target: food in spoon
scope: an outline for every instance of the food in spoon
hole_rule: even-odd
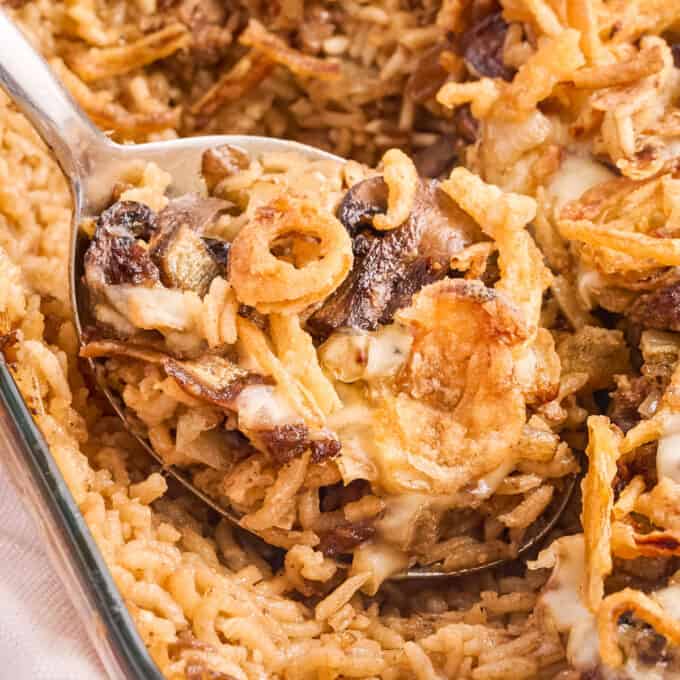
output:
[[[297,155],[251,158],[225,145],[204,154],[210,196],[187,195],[169,199],[160,189],[146,199],[160,209],[132,200],[141,188],[129,188],[97,218],[84,266],[93,322],[81,355],[104,360],[104,376],[165,463],[187,469],[198,487],[241,516],[241,525],[284,549],[303,543],[325,556],[351,561],[351,571],[371,574],[369,589],[376,592],[384,579],[416,563],[453,571],[512,556],[580,466],[546,411],[559,393],[560,363],[552,335],[539,325],[543,293],[551,279],[526,227],[537,211],[534,199],[501,191],[459,167],[445,181],[420,179],[410,158],[391,150],[377,170],[353,165],[351,183],[341,162],[310,162]]]
[[[678,363],[678,3],[660,0],[357,3],[83,2],[12,1],[10,9],[96,123],[118,141],[149,141],[196,134],[248,133],[305,141],[352,160],[343,166],[215,148],[204,158],[205,195],[171,197],[164,174],[149,165],[112,188],[110,204],[88,232],[93,239],[88,271],[95,319],[86,352],[98,360],[156,450],[282,550],[270,551],[167,482],[81,373],[66,284],[70,200],[58,169],[22,117],[3,98],[0,102],[0,316],[3,352],[158,667],[171,680],[366,678],[396,679],[673,678],[679,674]],[[542,522],[575,471],[584,476],[580,490],[541,550],[496,569],[434,584],[385,580],[410,562],[454,569],[512,552]]]

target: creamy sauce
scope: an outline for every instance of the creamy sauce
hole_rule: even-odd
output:
[[[663,419],[663,433],[658,442],[656,463],[657,467],[657,472],[659,480],[667,478],[676,483],[680,483],[680,414],[666,414]]]
[[[548,194],[554,198],[556,214],[560,211],[565,204],[581,197],[585,191],[601,183],[615,178],[614,173],[588,156],[568,155],[552,178],[547,188]]]
[[[361,589],[369,595],[375,595],[382,583],[389,577],[402,571],[408,567],[409,559],[405,553],[380,541],[363,543],[355,550],[350,575],[366,572],[371,574],[370,578]]]
[[[537,560],[529,564],[530,569],[553,568],[553,572],[540,597],[539,604],[547,609],[558,631],[569,634],[567,649],[567,658],[572,665],[579,670],[588,670],[596,667],[599,663],[598,640],[595,618],[583,601],[583,584],[585,569],[585,547],[583,534],[560,538],[546,549],[541,552]]]
[[[237,398],[235,403],[239,421],[239,426],[247,430],[258,430],[289,423],[299,420],[298,416],[291,410],[286,401],[273,387],[265,385],[252,385],[244,388]]]
[[[320,359],[325,368],[332,374],[335,379],[345,383],[351,383],[360,380],[369,380],[393,377],[397,374],[408,357],[412,343],[412,335],[402,326],[393,323],[374,332],[336,332],[325,342],[319,350]]]
[[[680,583],[669,586],[654,593],[653,596],[674,619],[680,620]]]
[[[647,680],[676,679],[679,674],[667,672],[663,667],[644,665],[635,657],[627,658],[623,674],[613,672],[601,666],[598,635],[595,616],[586,606],[583,600],[585,565],[585,547],[583,534],[560,538],[540,553],[538,559],[528,565],[531,569],[544,568],[553,568],[552,574],[539,598],[539,605],[547,610],[558,631],[568,634],[567,659],[577,670],[586,671],[597,668],[604,678]],[[680,584],[674,584],[651,595],[675,618],[680,618]]]
[[[192,328],[201,305],[201,300],[195,293],[160,287],[147,288],[139,286],[126,285],[106,286],[106,293],[109,301],[116,311],[127,319],[136,327],[147,330],[163,330],[186,331]]]
[[[337,434],[342,443],[341,453],[337,461],[344,483],[348,484],[355,479],[366,479],[372,482],[378,479],[378,471],[375,460],[378,455],[373,428],[374,416],[371,408],[364,396],[362,388],[358,386],[337,384],[338,393],[343,403],[343,408],[330,415],[327,421],[328,427]]]

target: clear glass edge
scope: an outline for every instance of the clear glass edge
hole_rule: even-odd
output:
[[[30,414],[0,353],[0,442],[4,444],[4,461],[27,509],[35,519],[43,535],[47,552],[80,616],[106,671],[112,680],[163,680],[163,676],[151,658],[137,630],[99,550],[55,462],[43,437]]]

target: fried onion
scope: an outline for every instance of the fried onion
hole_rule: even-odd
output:
[[[582,521],[584,530],[586,553],[585,601],[593,612],[597,611],[604,593],[604,578],[612,571],[611,546],[611,516],[614,500],[612,484],[616,471],[616,461],[618,457],[621,434],[611,426],[609,419],[603,416],[592,416],[588,419],[589,441],[587,451],[589,462],[588,472],[582,483],[583,505]]]
[[[255,48],[272,61],[284,66],[297,76],[317,78],[321,80],[337,80],[341,75],[339,63],[320,59],[307,55],[288,46],[282,39],[270,32],[260,23],[254,19],[250,19],[247,27],[238,40],[243,44]]]
[[[631,612],[653,628],[657,633],[666,637],[671,644],[680,645],[680,621],[676,620],[655,601],[650,597],[639,591],[628,588],[607,596],[603,601],[597,616],[600,655],[604,663],[613,668],[620,668],[624,662],[624,656],[618,644],[618,635],[619,619],[624,613]]]
[[[187,47],[191,40],[190,33],[182,23],[173,23],[132,43],[120,46],[100,48],[93,48],[73,54],[67,61],[69,65],[83,81],[89,82],[126,74],[132,71],[169,56],[182,48]]]
[[[413,208],[419,183],[418,175],[413,161],[401,151],[397,149],[391,149],[384,155],[382,160],[384,179],[388,187],[388,209],[386,214],[377,214],[373,219],[373,226],[379,230],[389,230],[398,227],[407,220]]]
[[[253,219],[244,226],[233,241],[230,253],[230,281],[240,302],[254,307],[262,313],[299,313],[312,304],[323,300],[340,285],[351,268],[353,260],[351,240],[344,227],[332,214],[324,212],[309,202],[282,196],[255,211]],[[291,263],[276,257],[270,250],[277,240],[291,235],[302,235],[318,240],[319,259],[297,268]]]

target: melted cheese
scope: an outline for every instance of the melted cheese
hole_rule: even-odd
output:
[[[360,380],[372,380],[393,377],[398,373],[408,356],[412,343],[412,336],[404,327],[398,324],[382,327],[374,332],[336,332],[319,348],[319,355],[322,363],[335,379],[345,383],[351,383]]]
[[[588,670],[597,667],[599,663],[598,640],[595,617],[586,606],[582,598],[585,567],[585,547],[583,534],[560,538],[541,552],[537,560],[528,564],[531,569],[546,568],[553,568],[553,572],[540,597],[539,605],[548,611],[558,631],[569,634],[567,649],[567,659],[577,670]]]
[[[608,169],[588,156],[570,155],[565,158],[560,167],[553,176],[547,188],[548,194],[554,198],[556,214],[560,211],[565,204],[581,197],[584,192],[596,185],[615,178],[614,174]]]
[[[669,674],[664,668],[642,664],[634,655],[626,660],[624,675],[602,667],[599,655],[599,643],[595,616],[585,605],[582,598],[585,567],[585,548],[583,534],[560,538],[540,553],[538,559],[527,566],[532,569],[553,568],[553,572],[539,598],[539,606],[546,609],[559,632],[568,634],[566,656],[571,665],[579,671],[591,671],[596,669],[605,680],[662,680],[678,679],[678,673]],[[658,591],[652,595],[673,617],[680,618],[680,584],[674,584]]]
[[[239,421],[239,427],[248,430],[257,430],[269,428],[273,426],[287,424],[300,419],[290,408],[287,402],[273,387],[266,385],[252,385],[244,388],[237,398],[235,403]]]
[[[376,594],[381,584],[388,578],[402,571],[409,566],[409,558],[405,553],[382,542],[370,542],[360,545],[354,552],[350,575],[368,572],[372,575],[362,588],[364,592],[371,596]]]
[[[653,596],[674,619],[680,620],[680,583],[669,586],[654,593]]]
[[[658,476],[659,480],[667,478],[676,483],[680,483],[680,414],[666,414],[663,420],[663,433],[658,442],[656,463]]]
[[[338,384],[338,392],[344,407],[330,415],[327,422],[328,427],[337,434],[342,443],[341,453],[337,461],[344,483],[348,484],[355,479],[377,480],[378,472],[374,457],[380,454],[376,451],[375,439],[373,431],[373,413],[360,387]]]

